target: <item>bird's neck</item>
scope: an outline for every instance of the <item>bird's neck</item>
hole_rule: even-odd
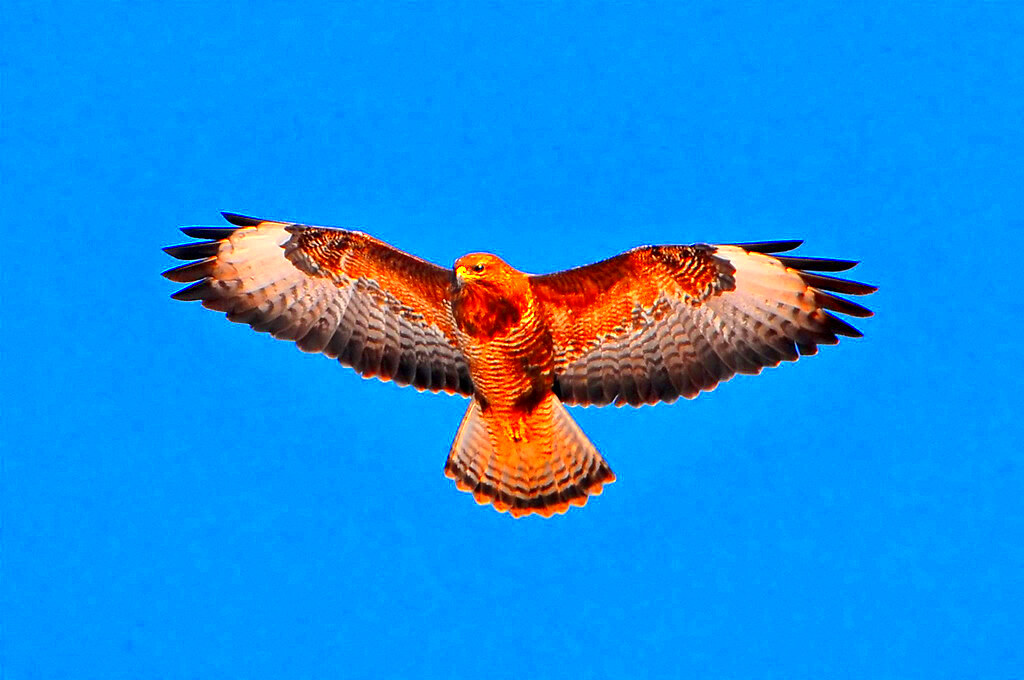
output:
[[[523,314],[531,302],[528,298],[529,290],[521,291],[513,287],[496,285],[490,282],[471,282],[454,290],[452,298],[452,310],[455,322],[461,331],[479,340],[489,340],[506,333],[520,323]]]

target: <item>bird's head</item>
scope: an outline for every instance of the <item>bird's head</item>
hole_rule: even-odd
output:
[[[527,275],[513,268],[495,255],[484,253],[472,253],[459,258],[454,264],[452,283],[452,311],[458,327],[467,334],[478,338],[489,339],[519,323],[525,310],[530,307],[531,293],[529,279]]]
[[[475,284],[482,284],[487,287],[505,290],[515,288],[519,278],[523,278],[523,274],[519,272],[495,255],[487,253],[471,253],[457,259],[454,264],[455,286],[459,288]]]

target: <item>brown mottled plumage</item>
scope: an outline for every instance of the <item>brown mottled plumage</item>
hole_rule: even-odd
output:
[[[598,263],[543,276],[527,276],[492,254],[463,255],[450,270],[431,264],[360,232],[224,215],[236,228],[185,228],[186,235],[207,240],[164,249],[174,257],[194,261],[163,273],[174,282],[195,282],[172,297],[197,301],[255,329],[295,342],[304,351],[325,353],[362,374],[422,389],[462,394],[471,398],[444,470],[478,501],[518,516],[535,513],[547,516],[584,503],[615,476],[562,404],[647,404],[693,397],[738,373],[751,374],[816,351],[819,344],[835,344],[840,336],[860,337],[860,333],[831,312],[864,318],[872,312],[832,293],[864,295],[876,287],[815,273],[850,270],[857,262],[775,255],[801,245],[798,241],[713,245],[639,247]]]

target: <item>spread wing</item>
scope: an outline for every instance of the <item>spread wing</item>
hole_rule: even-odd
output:
[[[473,387],[466,361],[456,344],[449,300],[451,272],[356,231],[261,220],[224,213],[232,228],[184,228],[186,235],[206,240],[164,249],[175,258],[196,261],[164,272],[164,276],[176,282],[196,282],[171,296],[179,300],[199,300],[210,309],[226,312],[229,320],[249,324],[253,329],[295,342],[302,351],[324,353],[364,375],[424,389],[472,394]]]
[[[587,405],[630,404],[635,406],[696,396],[738,373],[757,374],[764,368],[816,352],[818,344],[836,344],[839,336],[859,337],[861,333],[831,312],[858,317],[871,316],[871,311],[832,293],[859,295],[874,292],[877,287],[814,273],[845,271],[858,263],[850,261],[772,255],[799,247],[799,240],[729,245],[659,246],[640,247],[604,261],[571,270],[531,278],[531,284],[549,326],[555,348],[555,391],[565,403]]]

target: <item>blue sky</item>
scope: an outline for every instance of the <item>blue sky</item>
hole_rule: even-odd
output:
[[[741,678],[1019,677],[1024,670],[1020,349],[1019,241],[1024,229],[1024,10],[1016,3],[904,3],[870,8],[658,3],[205,4],[8,2],[4,10],[0,209],[4,233],[2,664],[6,678],[408,677],[595,678],[629,675]],[[807,255],[861,259],[853,277],[880,285],[860,339],[668,407],[572,410],[619,478],[585,508],[551,520],[515,520],[477,505],[441,474],[465,401],[361,379],[347,369],[167,296],[176,288],[158,274],[174,263],[159,248],[181,241],[177,225],[219,222],[218,210],[360,228],[443,265],[465,252],[486,248],[526,271],[543,272],[592,261],[639,244],[803,238]]]

